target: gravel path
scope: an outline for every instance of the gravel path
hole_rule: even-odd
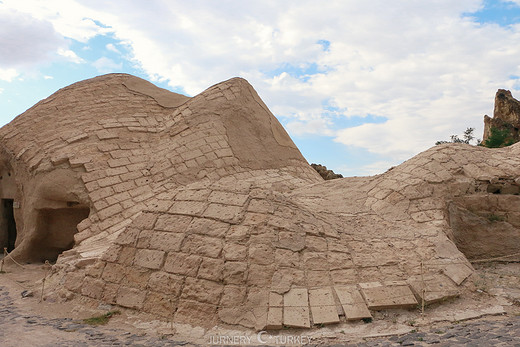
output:
[[[163,339],[110,328],[106,326],[92,326],[67,318],[51,319],[36,315],[22,315],[5,288],[0,286],[0,346],[4,347],[43,346],[47,347],[64,346],[78,347],[103,346],[195,346],[183,341],[176,341],[169,337]],[[415,332],[399,336],[371,340],[346,346],[473,346],[520,346],[520,316],[514,316],[505,320],[489,321],[478,321],[462,323],[428,332]],[[345,344],[338,344],[334,346],[345,346]]]
[[[48,347],[62,346],[79,347],[102,346],[193,346],[185,342],[169,340],[146,336],[142,336],[128,332],[109,328],[104,326],[93,326],[67,318],[50,319],[37,315],[22,315],[17,308],[5,287],[0,287],[0,346],[5,347],[43,346]]]
[[[511,346],[520,347],[520,316],[515,316],[505,320],[495,321],[479,321],[464,323],[460,323],[451,327],[440,328],[429,332],[415,332],[400,336],[395,336],[384,339],[378,339],[357,344],[351,344],[346,346],[451,346],[472,346],[476,347],[487,346]]]

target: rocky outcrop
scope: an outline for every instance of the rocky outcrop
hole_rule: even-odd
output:
[[[517,143],[520,139],[519,133],[520,125],[520,102],[513,97],[510,91],[502,89],[500,89],[496,92],[493,119],[486,115],[484,117],[484,126],[483,143],[485,144],[491,135],[492,129],[496,129],[500,131],[504,131],[510,143]]]
[[[439,145],[380,175],[324,181],[305,159],[248,82],[238,77],[218,84],[191,98],[168,92],[130,75],[111,74],[80,82],[58,91],[0,129],[0,195],[14,216],[1,212],[3,225],[16,225],[18,235],[12,257],[20,260],[56,260],[51,277],[45,283],[47,294],[55,299],[79,298],[81,303],[107,303],[144,312],[175,323],[206,326],[225,324],[257,329],[306,328],[371,317],[373,310],[415,307],[418,302],[431,303],[466,294],[473,269],[466,256],[477,257],[488,251],[494,256],[507,256],[519,242],[517,180],[520,175],[520,145],[494,150],[460,144]],[[496,229],[501,238],[485,248],[474,246],[487,241]],[[489,204],[475,205],[486,198]],[[496,223],[489,216],[503,218]]]
[[[328,180],[340,178],[344,178],[341,174],[337,174],[332,171],[334,170],[328,170],[327,167],[319,164],[312,163],[311,166],[313,168],[317,171],[324,180]]]

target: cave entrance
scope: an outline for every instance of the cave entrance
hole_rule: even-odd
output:
[[[77,225],[89,216],[90,210],[87,206],[68,204],[69,208],[47,209],[40,209],[38,212],[38,220],[37,224],[38,234],[37,247],[35,247],[33,256],[42,261],[48,260],[54,262],[62,252],[71,249],[74,245],[74,236],[77,232]]]
[[[3,255],[3,249],[7,248],[8,253],[15,249],[15,243],[17,235],[16,224],[14,216],[14,199],[1,199],[0,210],[0,230],[1,228],[0,236],[0,240],[1,252]]]

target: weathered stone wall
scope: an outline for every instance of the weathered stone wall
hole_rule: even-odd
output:
[[[21,223],[20,236],[13,257],[31,259],[45,224],[70,226],[88,208],[88,217],[78,223],[73,248],[60,254],[48,284],[55,298],[111,303],[179,322],[204,326],[227,324],[258,328],[305,327],[371,317],[370,310],[413,307],[423,300],[428,304],[464,293],[474,269],[455,244],[461,245],[460,228],[456,226],[453,206],[463,208],[476,198],[491,199],[493,183],[516,180],[520,175],[519,145],[496,150],[457,144],[437,146],[378,176],[325,181],[310,166],[247,81],[236,78],[216,85],[191,99],[161,90],[148,83],[128,75],[107,75],[67,87],[38,104],[0,130],[2,161],[12,166],[16,188],[15,200],[22,206],[16,214]],[[517,211],[511,207],[509,221],[513,227]],[[65,223],[59,218],[75,215]]]
[[[484,116],[484,126],[483,143],[487,140],[491,134],[491,129],[495,128],[499,130],[506,130],[509,135],[510,135],[512,142],[516,142],[520,141],[520,136],[519,132],[520,126],[520,102],[513,97],[510,91],[502,89],[499,89],[496,94],[495,99],[493,119],[488,116]]]

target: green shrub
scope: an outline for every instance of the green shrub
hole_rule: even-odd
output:
[[[505,147],[514,144],[515,142],[511,137],[508,129],[500,129],[493,126],[490,130],[490,136],[483,142],[483,146],[490,148],[496,148]]]

